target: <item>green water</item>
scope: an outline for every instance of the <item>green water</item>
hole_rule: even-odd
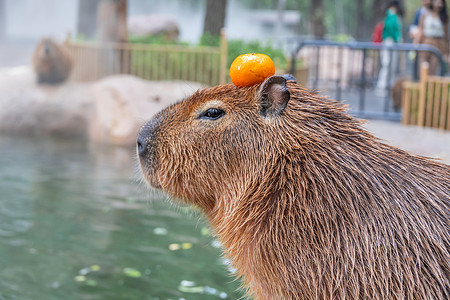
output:
[[[225,265],[216,241],[208,233],[207,226],[195,212],[172,204],[163,196],[150,191],[139,181],[134,149],[94,146],[85,143],[42,139],[0,137],[0,299],[186,299],[238,299],[243,295],[238,291],[239,283],[235,281]]]

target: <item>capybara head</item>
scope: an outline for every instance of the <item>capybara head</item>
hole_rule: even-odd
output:
[[[262,299],[449,299],[449,252],[450,166],[416,156],[382,143],[362,128],[360,122],[346,113],[343,104],[307,90],[282,76],[272,76],[256,86],[240,88],[230,84],[204,89],[156,114],[140,131],[137,142],[138,154],[144,178],[155,188],[161,189],[177,199],[200,207],[208,218],[250,295]]]
[[[41,40],[40,44],[37,48],[37,54],[40,59],[48,59],[54,56],[58,55],[55,45],[55,44],[52,40],[48,38],[45,38]]]
[[[60,45],[49,38],[43,38],[36,47],[33,56],[33,67],[36,74],[38,83],[44,83],[55,84],[60,83],[66,80],[70,74],[72,66],[72,61],[66,50]]]
[[[260,176],[267,176],[267,168],[271,168],[277,152],[284,151],[270,140],[283,138],[286,134],[277,118],[284,110],[290,98],[290,94],[286,87],[286,80],[281,77],[271,77],[262,86],[240,89],[231,84],[198,91],[191,97],[164,110],[158,114],[142,128],[138,140],[139,155],[143,168],[145,178],[155,187],[161,188],[173,196],[198,205],[207,211],[213,210],[217,199],[222,197],[224,193],[241,191]]]

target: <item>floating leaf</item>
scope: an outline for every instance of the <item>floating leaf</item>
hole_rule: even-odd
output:
[[[203,227],[201,230],[201,234],[205,236],[209,236],[210,235],[210,231],[207,227]]]
[[[211,246],[215,248],[222,248],[222,243],[221,245],[220,241],[216,240],[214,240],[211,242]]]
[[[76,282],[82,282],[86,281],[86,277],[82,275],[79,275],[74,278]]]
[[[86,275],[90,272],[90,268],[84,268],[80,270],[79,273],[81,275]]]
[[[86,281],[86,285],[91,286],[97,286],[97,281],[91,279]]]
[[[184,280],[180,282],[180,285],[183,286],[187,287],[191,287],[195,285],[195,282],[186,280]]]
[[[208,286],[195,286],[195,282],[186,280],[182,280],[184,281],[181,281],[179,286],[178,289],[179,291],[187,293],[197,293],[213,295],[218,296],[222,299],[225,299],[229,296],[224,292],[220,292],[216,289]]]
[[[138,270],[131,268],[124,268],[123,273],[124,271],[125,276],[134,278],[138,278],[141,277],[141,272]]]
[[[181,292],[192,293],[203,293],[204,291],[204,287],[198,286],[200,287],[191,287],[181,286],[181,284],[178,288]]]
[[[156,227],[158,228],[154,228],[153,233],[156,235],[166,235],[168,232],[169,231],[165,228]]]
[[[218,290],[214,288],[207,286],[204,288],[204,292],[207,294],[216,295],[218,294]]]
[[[100,270],[100,266],[98,265],[93,265],[90,267],[91,271],[99,271]]]
[[[193,248],[192,247],[192,243],[191,243],[185,242],[187,243],[182,243],[181,248],[185,250]]]
[[[175,251],[180,249],[180,245],[175,243],[171,244],[170,244],[168,248],[170,249],[168,250]]]
[[[124,201],[131,203],[136,202],[136,199],[132,197],[128,197],[124,199],[126,200]]]
[[[228,295],[224,292],[219,292],[217,289],[207,286],[204,289],[204,293],[207,294],[219,296],[219,298],[224,299],[226,299]]]

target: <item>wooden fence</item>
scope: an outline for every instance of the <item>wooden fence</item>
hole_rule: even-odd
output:
[[[120,74],[132,74],[147,80],[177,80],[201,82],[210,86],[225,83],[227,74],[227,42],[224,34],[222,34],[220,47],[189,46],[171,45],[159,45],[128,43],[101,43],[67,40],[65,45],[74,62],[70,80],[75,81],[93,81],[109,75]]]
[[[414,125],[437,128],[445,130],[450,130],[450,78],[446,77],[429,76],[428,69],[428,64],[421,65],[420,82],[414,82],[406,81],[403,85],[402,105],[403,115],[403,124],[408,125]]]

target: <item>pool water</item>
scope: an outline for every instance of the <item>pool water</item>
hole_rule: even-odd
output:
[[[208,227],[200,214],[191,208],[174,205],[163,195],[149,190],[139,179],[139,172],[133,148],[109,147],[65,140],[5,137],[0,136],[0,299],[37,300],[68,299],[240,299],[243,294],[239,289],[239,281],[235,280],[221,255],[220,245],[209,233]]]

